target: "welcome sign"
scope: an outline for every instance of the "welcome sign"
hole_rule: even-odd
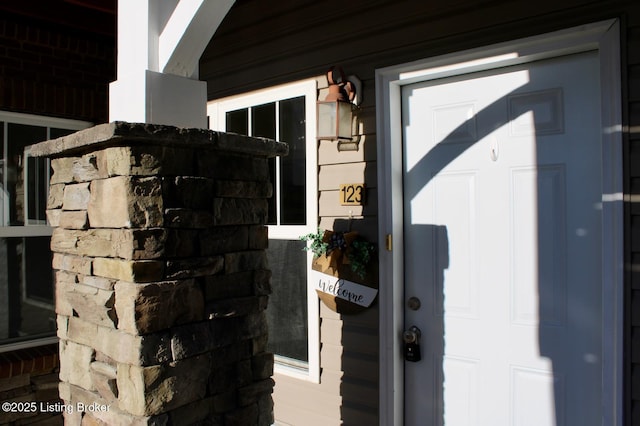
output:
[[[372,303],[377,295],[378,290],[374,288],[369,287],[340,278],[329,275],[313,270],[311,270],[310,278],[309,282],[314,290],[321,292],[358,305],[364,307],[369,307]]]

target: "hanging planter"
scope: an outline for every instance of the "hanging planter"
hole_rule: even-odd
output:
[[[377,262],[375,262],[376,248],[374,244],[367,241],[355,232],[349,232],[323,231],[319,228],[316,233],[312,233],[299,237],[308,243],[306,250],[313,251],[314,257],[310,282],[320,298],[326,306],[337,312],[347,314],[359,312],[370,306],[377,296]]]

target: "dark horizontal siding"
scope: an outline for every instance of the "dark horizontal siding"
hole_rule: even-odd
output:
[[[321,175],[323,166],[367,161],[367,167],[375,167],[375,106],[375,70],[383,67],[613,18],[621,18],[622,28],[624,141],[625,163],[625,263],[628,267],[625,278],[626,294],[625,422],[627,426],[640,425],[640,283],[640,3],[636,0],[489,0],[415,1],[411,0],[341,1],[284,0],[279,2],[268,2],[261,0],[238,0],[212,40],[201,60],[200,78],[208,82],[208,98],[212,99],[321,75],[332,65],[342,65],[347,73],[356,74],[363,82],[365,95],[362,113],[367,154],[336,157],[320,148]],[[358,399],[350,401],[348,395],[342,402],[341,416],[355,424],[360,416],[371,424],[371,406],[363,407]],[[347,369],[363,354],[351,355],[348,351],[343,364],[345,389],[350,387],[349,380],[361,384],[361,369],[351,378]],[[375,212],[370,212],[366,219],[375,233]],[[375,331],[375,318],[365,326]],[[330,225],[332,218],[323,217],[321,222]],[[372,375],[370,385],[378,382]]]
[[[201,79],[209,81],[209,99],[323,74],[328,64],[342,64],[345,69],[358,74],[361,79],[372,80],[374,70],[381,67],[568,27],[620,15],[624,10],[624,2],[611,2],[576,0],[542,0],[534,2],[499,0],[460,0],[448,2],[392,1],[298,1],[266,2],[259,0],[239,0],[227,16],[201,59]]]

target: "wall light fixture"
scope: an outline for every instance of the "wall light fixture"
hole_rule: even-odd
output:
[[[356,98],[357,87],[361,83],[354,77],[345,77],[343,70],[339,67],[331,67],[327,73],[328,87],[329,92],[324,101],[317,101],[317,139],[328,140],[332,140],[340,142],[351,142],[353,138],[353,130],[356,106],[355,102]]]

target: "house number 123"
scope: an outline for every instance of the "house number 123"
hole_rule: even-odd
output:
[[[341,205],[365,205],[365,183],[357,183],[355,184],[340,184],[340,201]]]

